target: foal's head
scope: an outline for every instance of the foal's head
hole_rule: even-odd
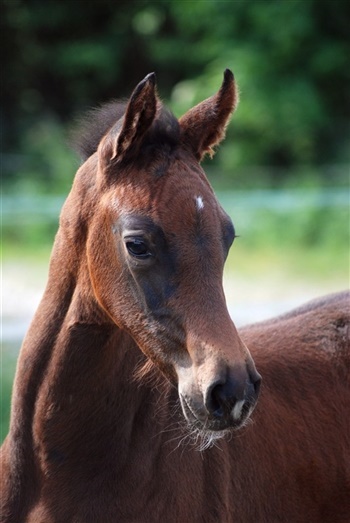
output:
[[[232,73],[226,69],[222,86],[218,93],[187,112],[179,121],[163,107],[156,94],[154,74],[148,75],[136,88],[126,104],[110,105],[105,111],[101,128],[110,126],[104,135],[85,140],[84,146],[89,156],[77,176],[86,183],[93,171],[96,178],[85,191],[84,200],[87,229],[86,253],[90,278],[96,300],[116,325],[130,334],[143,352],[177,388],[184,416],[190,425],[203,430],[218,431],[241,426],[252,411],[257,399],[260,379],[248,350],[240,338],[227,310],[222,284],[223,267],[235,234],[231,220],[220,206],[199,164],[201,158],[222,140],[229,117],[237,102],[237,93]]]

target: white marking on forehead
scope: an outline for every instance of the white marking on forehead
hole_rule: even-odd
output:
[[[200,196],[196,196],[195,199],[196,203],[196,207],[198,211],[202,210],[204,207],[204,202],[202,197]]]

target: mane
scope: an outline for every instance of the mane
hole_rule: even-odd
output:
[[[90,109],[78,120],[78,124],[72,134],[71,139],[72,148],[77,152],[83,162],[97,151],[98,146],[103,136],[121,119],[125,112],[128,102],[124,100],[113,100],[98,107]],[[172,147],[178,144],[180,133],[178,120],[169,110],[159,103],[156,116],[150,128],[145,135],[143,146],[149,149],[157,146],[166,144]]]
[[[113,100],[97,107],[89,110],[79,118],[71,137],[71,143],[72,147],[78,154],[83,162],[97,151],[98,146],[102,138],[113,125],[123,116],[128,102],[124,100]]]

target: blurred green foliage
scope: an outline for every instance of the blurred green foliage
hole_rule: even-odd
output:
[[[157,72],[160,94],[178,116],[199,101],[215,92],[221,83],[223,70],[229,66],[234,72],[240,87],[242,100],[221,151],[210,165],[228,182],[244,185],[282,185],[296,166],[317,167],[330,164],[346,165],[349,159],[349,122],[350,50],[349,39],[350,3],[340,0],[238,1],[202,0],[135,0],[70,2],[31,0],[2,0],[2,119],[4,155],[2,164],[4,186],[26,191],[67,192],[77,163],[65,142],[69,125],[80,112],[89,107],[116,97],[128,95],[137,82],[153,69]],[[246,169],[255,166],[266,166],[261,177],[256,169]],[[316,179],[322,181],[325,171],[317,170]],[[348,172],[344,166],[342,177]]]

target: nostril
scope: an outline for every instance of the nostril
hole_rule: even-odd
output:
[[[259,395],[262,378],[260,374],[256,373],[255,374],[255,375],[250,377],[251,381],[253,385],[256,396],[258,396]]]
[[[213,415],[216,417],[222,417],[224,414],[224,407],[225,401],[223,388],[223,384],[219,382],[220,383],[215,383],[209,387],[206,395],[205,404],[208,413]]]
[[[260,380],[255,382],[254,384],[254,388],[256,396],[258,396],[260,391],[261,383],[261,378]]]
[[[204,398],[205,407],[210,417],[223,420],[232,418],[238,420],[255,405],[259,392],[261,381],[261,376],[255,371],[249,373],[245,380],[234,378],[230,376],[226,379],[223,377],[212,383],[206,391]]]

